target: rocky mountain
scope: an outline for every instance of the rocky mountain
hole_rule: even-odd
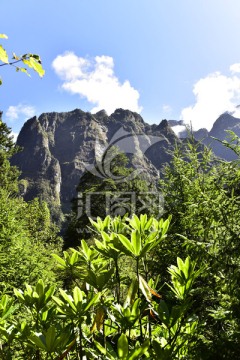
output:
[[[203,128],[193,132],[195,139],[201,142],[211,148],[216,156],[224,159],[230,161],[236,159],[237,155],[231,150],[225,147],[221,142],[216,140],[216,139],[229,141],[229,134],[226,132],[229,130],[233,132],[240,137],[240,119],[234,116],[230,112],[225,112],[215,121],[211,130],[209,132],[207,129]],[[182,121],[169,120],[168,123],[171,127],[178,135],[182,139],[187,136],[187,131],[184,130],[184,125]]]
[[[26,122],[20,132],[17,141],[17,145],[21,146],[23,150],[12,158],[12,164],[18,166],[22,172],[21,179],[21,190],[26,200],[39,196],[48,201],[53,211],[58,217],[60,207],[64,213],[69,212],[71,205],[71,199],[76,196],[76,188],[82,176],[87,169],[100,177],[112,177],[105,168],[109,159],[108,151],[112,146],[116,146],[129,157],[132,166],[140,171],[142,175],[151,182],[156,180],[159,170],[164,163],[170,160],[169,150],[179,140],[165,119],[158,125],[148,125],[139,114],[126,110],[118,109],[109,117],[104,110],[94,114],[84,112],[78,109],[72,111],[60,113],[55,112],[49,113],[44,113],[38,117],[33,117]]]
[[[157,181],[160,170],[163,164],[170,161],[169,149],[173,149],[176,142],[183,141],[177,137],[173,129],[184,124],[174,120],[162,120],[159,125],[148,125],[139,114],[128,110],[118,109],[110,116],[103,110],[95,114],[88,113],[78,109],[72,111],[59,113],[55,112],[44,113],[38,117],[33,117],[25,123],[17,139],[17,143],[23,150],[12,158],[12,164],[18,166],[22,172],[21,179],[21,191],[27,201],[37,196],[46,200],[50,205],[53,216],[58,217],[61,212],[68,213],[71,207],[71,200],[77,195],[76,190],[81,178],[86,171],[92,172],[95,176],[104,178],[113,176],[106,165],[111,161],[109,150],[114,146],[127,155],[130,160],[131,166],[139,171],[142,177],[151,183]],[[211,146],[216,155],[230,161],[235,158],[235,154],[211,137],[215,137],[222,140],[226,138],[226,129],[231,130],[240,136],[240,120],[228,113],[224,113],[215,122],[210,132],[205,129],[201,129],[194,133],[195,138],[202,141],[205,145]]]
[[[222,114],[215,122],[204,143],[212,148],[214,153],[219,157],[223,158],[229,161],[233,160],[237,158],[237,155],[231,150],[222,145],[220,142],[213,139],[210,137],[214,137],[221,140],[229,140],[229,137],[227,132],[225,131],[228,130],[232,131],[237,134],[236,135],[240,136],[240,119],[235,117],[229,113],[227,112],[223,114]]]
[[[240,119],[235,117],[230,112],[225,112],[215,121],[212,128],[209,132],[205,129],[201,129],[195,132],[194,133],[195,138],[202,141],[206,146],[211,147],[215,155],[228,161],[236,159],[237,155],[231,150],[227,148],[220,142],[214,139],[215,138],[221,140],[229,140],[229,135],[227,132],[227,130],[233,131],[236,135],[240,136]]]

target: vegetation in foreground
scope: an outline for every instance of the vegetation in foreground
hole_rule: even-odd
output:
[[[172,163],[165,166],[164,176],[160,181],[160,190],[164,194],[165,204],[164,220],[155,216],[143,214],[113,218],[109,216],[90,223],[95,235],[87,242],[82,240],[80,246],[68,249],[61,254],[62,241],[57,235],[57,229],[52,223],[47,205],[37,199],[27,203],[18,194],[18,170],[10,166],[9,159],[15,150],[7,126],[1,122],[1,177],[0,253],[1,259],[0,342],[1,359],[182,359],[238,359],[240,333],[239,328],[239,223],[239,181],[240,173],[238,161],[227,162],[213,158],[210,150],[190,139],[185,147],[175,149]],[[232,134],[231,146],[236,153],[239,149],[236,137]]]

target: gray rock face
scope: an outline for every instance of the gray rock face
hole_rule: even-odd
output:
[[[175,126],[177,122],[164,120],[158,125],[148,125],[139,114],[128,110],[118,109],[109,117],[103,109],[94,115],[77,109],[68,112],[58,113],[54,112],[42,114],[39,118],[33,117],[25,123],[17,139],[17,144],[22,147],[23,151],[15,155],[12,159],[12,164],[18,166],[22,172],[22,193],[27,201],[37,196],[44,199],[49,203],[53,214],[57,217],[61,212],[66,213],[70,211],[72,198],[76,197],[76,189],[86,169],[94,170],[96,162],[101,165],[101,173],[95,176],[109,177],[105,172],[105,163],[108,159],[108,151],[113,146],[117,147],[128,156],[133,167],[141,170],[141,177],[151,182],[157,182],[160,170],[163,164],[171,160],[169,152],[174,146],[176,142],[181,142],[170,126]],[[230,161],[237,156],[217,141],[212,139],[211,135],[222,140],[226,138],[226,129],[236,132],[240,137],[240,120],[226,112],[217,119],[209,134],[206,129],[202,129],[195,133],[196,139],[211,147],[216,155]]]
[[[240,137],[240,119],[235,117],[230,112],[225,112],[215,121],[211,130],[209,132],[207,129],[203,128],[193,132],[193,134],[196,140],[201,142],[211,148],[216,156],[229,161],[236,159],[237,155],[231,150],[227,148],[218,141],[212,138],[213,137],[220,140],[229,140],[227,130],[233,131],[237,135]],[[177,125],[182,125],[182,121],[169,120],[168,123],[173,129]]]
[[[205,135],[202,140],[204,144],[212,148],[215,155],[226,160],[230,161],[236,159],[237,155],[231,150],[227,148],[218,141],[212,138],[212,137],[216,138],[220,140],[229,140],[226,130],[230,130],[240,136],[240,119],[233,116],[230,113],[226,112],[219,117],[214,123],[212,128],[208,134],[205,129]]]
[[[24,125],[17,139],[17,144],[22,147],[23,151],[13,157],[12,164],[17,165],[22,172],[21,176],[25,183],[24,193],[27,200],[39,195],[53,207],[62,207],[63,212],[69,212],[71,205],[71,199],[76,196],[76,188],[86,168],[93,167],[96,162],[104,162],[107,156],[108,149],[112,146],[116,146],[129,157],[132,166],[141,169],[141,173],[150,181],[156,181],[162,165],[170,160],[169,150],[176,141],[180,141],[171,129],[166,120],[162,121],[158,126],[146,124],[140,115],[128,110],[118,109],[109,117],[103,109],[94,115],[80,110],[76,109],[70,112],[60,113],[46,113],[28,120]]]

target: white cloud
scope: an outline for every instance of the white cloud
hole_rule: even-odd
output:
[[[186,127],[183,125],[176,125],[171,127],[173,128],[172,129],[178,137],[186,137]]]
[[[192,123],[193,129],[206,128],[210,130],[216,119],[223,113],[227,111],[232,112],[236,117],[236,106],[240,104],[240,77],[236,75],[228,76],[224,75],[219,72],[215,72],[199,80],[194,86],[193,92],[197,101],[194,105],[184,108],[181,113],[181,119],[183,119],[186,124]],[[240,64],[235,64],[230,67],[230,70],[236,72],[240,71]]]
[[[9,106],[6,112],[6,118],[10,121],[14,121],[20,119],[18,118],[23,116],[25,118],[24,120],[34,116],[35,112],[35,108],[33,106],[25,105],[24,105],[20,103],[21,104],[19,104],[15,106]]]
[[[121,83],[114,73],[114,62],[112,57],[106,56],[96,56],[93,60],[76,56],[73,52],[66,52],[65,54],[57,56],[52,63],[53,68],[58,76],[63,80],[63,84],[61,86],[64,90],[73,94],[78,94],[82,97],[85,97],[89,103],[95,105],[90,111],[94,113],[100,110],[105,109],[110,115],[117,108],[123,108],[138,112],[140,112],[141,108],[138,103],[139,97],[139,92],[131,86],[130,82],[127,80]]]
[[[230,71],[233,73],[240,73],[240,63],[236,63],[230,66]]]

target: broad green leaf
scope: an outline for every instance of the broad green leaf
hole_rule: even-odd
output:
[[[53,352],[54,350],[54,345],[56,338],[56,330],[54,326],[50,326],[45,336],[46,342],[46,347],[49,353]]]
[[[189,256],[188,256],[185,261],[184,272],[186,279],[190,278],[189,277],[190,274],[191,276],[191,270],[192,266],[191,265],[193,264],[191,264]]]
[[[35,299],[39,299],[40,297],[40,295],[34,290],[32,293],[32,298]]]
[[[132,305],[132,304],[134,301],[135,297],[137,293],[138,287],[138,282],[136,277],[135,279],[133,279],[128,291],[126,299],[124,304],[124,308],[128,307],[128,306]]]
[[[45,339],[43,335],[41,334],[36,333],[29,336],[30,341],[32,341],[36,346],[37,344],[37,347],[46,351],[47,350],[46,345]]]
[[[111,220],[110,216],[108,216],[110,215],[106,216],[103,222],[103,226],[105,230],[106,227],[108,230]]]
[[[8,299],[6,294],[4,294],[1,299],[0,304],[0,306],[1,304],[0,309],[4,308],[3,309],[6,307],[7,303],[7,301]]]
[[[145,297],[147,301],[151,302],[152,297],[149,285],[147,283],[140,274],[139,279],[139,287]]]
[[[14,312],[17,307],[12,305],[13,303],[13,299],[8,297],[5,293],[2,298],[0,302],[0,316],[1,320],[4,320],[10,315]]]
[[[77,307],[78,303],[82,303],[83,299],[83,294],[81,290],[80,291],[79,287],[76,286],[73,291],[73,296],[74,302]]]
[[[139,298],[137,299],[136,299],[132,307],[132,315],[135,317],[139,317],[140,313],[140,307],[139,309],[141,299]]]
[[[139,256],[141,251],[141,238],[140,234],[138,230],[133,230],[131,234],[131,242],[134,250],[134,254],[135,256]]]
[[[177,257],[177,262],[178,268],[184,272],[185,266],[185,264],[181,258]]]
[[[36,290],[39,296],[42,297],[44,293],[44,284],[42,279],[40,279],[37,284],[36,286]]]
[[[91,250],[87,244],[85,240],[83,240],[82,238],[81,243],[82,250],[85,256],[88,260],[90,260],[91,254]]]
[[[62,267],[66,267],[66,263],[64,259],[63,259],[59,256],[56,254],[52,254],[52,256]]]
[[[107,243],[111,241],[110,237],[106,232],[102,231],[101,230],[101,235],[104,241],[105,240]]]
[[[134,253],[134,249],[131,243],[124,235],[120,234],[117,235],[119,239],[123,245],[127,250],[129,252],[127,253],[129,256],[129,253],[133,255]]]
[[[152,242],[157,239],[158,235],[159,235],[159,231],[152,231],[148,236],[146,240],[146,242]],[[162,239],[159,239],[157,243],[156,244],[160,242]]]
[[[32,64],[33,69],[37,72],[40,77],[43,77],[45,73],[45,71],[42,66],[40,62],[38,62],[40,61],[32,58],[30,59],[33,59]]]
[[[96,246],[98,250],[101,249],[102,250],[106,248],[104,244],[98,240],[96,239],[94,239],[95,243]],[[106,251],[103,253],[108,253]]]
[[[77,310],[73,302],[73,298],[69,295],[67,295],[65,291],[61,289],[59,289],[59,291],[64,300],[70,305],[72,309],[76,312]]]
[[[178,287],[178,285],[177,283],[175,287],[174,285],[174,287],[168,284],[169,288],[171,289],[178,299],[183,300],[184,298],[183,293],[184,295],[184,291],[183,287]]]
[[[102,243],[96,239],[95,238],[95,243],[97,251],[101,254],[108,258],[111,257],[112,257],[111,250],[110,248],[106,246]]]
[[[55,302],[60,308],[64,305],[63,301],[58,298],[59,297],[53,296],[52,298]]]
[[[78,252],[76,251],[74,251],[71,256],[70,259],[70,265],[73,265],[78,262],[79,258]]]
[[[21,290],[15,289],[14,288],[14,293],[17,298],[20,299],[24,301],[24,299],[23,292]]]
[[[49,312],[48,310],[41,312],[41,317],[42,321],[46,322],[45,321],[47,320]]]
[[[37,60],[32,56],[29,57],[29,59],[25,58],[25,55],[24,55],[22,60],[24,64],[36,71],[40,77],[43,77],[44,73],[45,75],[45,71],[42,67],[42,66],[38,60]]]
[[[6,51],[2,46],[1,44],[0,46],[0,61],[2,61],[4,63],[9,63],[8,58],[7,52]]]
[[[168,230],[170,224],[170,220],[168,219],[164,221],[162,225],[162,237],[164,237],[164,236]]]
[[[107,350],[97,341],[94,340],[94,342],[98,350],[104,355],[108,354],[107,353]]]
[[[128,340],[125,334],[121,334],[121,335],[118,340],[117,347],[119,359],[125,359],[128,355]]]
[[[145,230],[149,230],[149,229],[151,226],[153,222],[153,218],[151,217],[145,225],[144,229],[145,227]]]
[[[130,225],[131,225],[133,229],[138,230],[140,231],[141,229],[141,223],[137,215],[136,214],[132,216],[134,217],[130,220]]]
[[[140,217],[141,228],[144,229],[145,227],[146,222],[147,224],[147,214],[141,214]]]
[[[49,300],[52,296],[55,291],[55,286],[53,285],[54,286],[50,286],[49,288],[45,293],[45,302],[49,301]]]

